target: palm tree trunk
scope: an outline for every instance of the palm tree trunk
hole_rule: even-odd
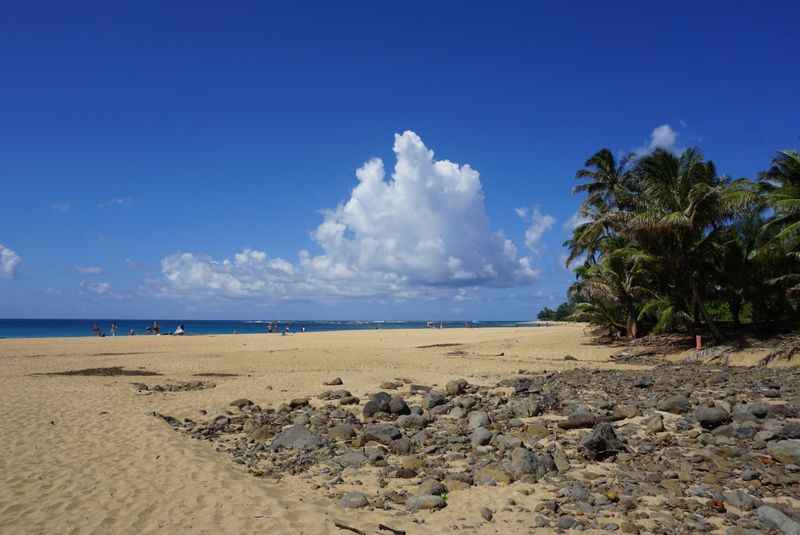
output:
[[[698,321],[697,311],[699,310],[700,314],[703,318],[709,329],[714,339],[719,342],[723,339],[722,335],[717,326],[707,313],[704,305],[704,301],[696,284],[692,284],[692,290],[695,306],[695,322]]]

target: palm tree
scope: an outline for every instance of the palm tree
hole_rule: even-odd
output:
[[[775,212],[775,216],[768,226],[776,226],[780,229],[773,239],[784,243],[787,249],[795,253],[800,247],[800,153],[788,150],[779,152],[773,160],[770,169],[760,174],[761,185],[766,195],[767,202]]]
[[[734,217],[738,211],[755,200],[756,194],[742,181],[734,181],[718,176],[714,164],[705,160],[698,149],[688,149],[679,156],[667,151],[659,149],[639,160],[633,172],[642,185],[642,195],[638,198],[635,211],[620,216],[625,234],[658,261],[663,270],[670,274],[668,294],[675,296],[672,304],[691,312],[694,330],[703,319],[715,338],[720,339],[721,334],[706,310],[706,295],[713,282],[714,246],[724,223]]]
[[[588,301],[577,305],[573,318],[583,320],[595,320],[606,325],[609,329],[624,332],[628,338],[637,338],[639,310],[644,298],[652,294],[647,288],[648,276],[648,264],[652,258],[633,246],[618,245],[618,246],[604,255],[599,263],[585,265],[581,272],[581,280],[573,286],[572,293]]]

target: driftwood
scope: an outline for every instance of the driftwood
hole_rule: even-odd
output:
[[[335,520],[334,524],[337,528],[355,533],[359,535],[367,535],[367,533],[357,528],[346,525]]]
[[[383,531],[388,531],[393,535],[406,535],[406,532],[401,530],[397,530],[393,528],[387,526],[383,524],[379,524],[378,526],[378,530]]]

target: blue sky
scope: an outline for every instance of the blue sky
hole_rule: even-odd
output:
[[[562,243],[579,200],[570,194],[575,171],[599,147],[622,151],[699,146],[724,174],[747,177],[766,167],[776,150],[799,147],[797,41],[800,4],[705,2],[659,4],[402,2],[382,3],[137,2],[133,3],[52,2],[8,7],[0,17],[0,283],[0,317],[530,319],[542,306],[559,304],[572,277],[562,265]]]

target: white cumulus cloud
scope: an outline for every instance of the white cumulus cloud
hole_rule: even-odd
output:
[[[19,266],[22,262],[22,258],[14,251],[0,244],[0,278],[12,278],[15,276]]]
[[[262,251],[247,249],[229,259],[218,260],[191,253],[179,253],[162,259],[163,293],[205,293],[230,297],[264,296],[281,298],[348,297],[387,297],[395,299],[422,298],[455,293],[458,288],[481,286],[506,287],[531,283],[539,275],[528,257],[518,255],[515,244],[491,228],[486,211],[479,173],[469,166],[436,159],[417,134],[408,131],[395,136],[394,151],[397,160],[391,176],[387,177],[383,161],[377,158],[368,161],[355,172],[358,182],[347,201],[333,209],[323,210],[323,221],[311,234],[320,249],[318,254],[302,250],[297,264],[278,258],[270,258]],[[535,226],[547,229],[553,222],[551,217],[539,214]]]
[[[650,139],[648,143],[638,148],[634,151],[637,156],[642,156],[651,152],[657,149],[663,149],[669,151],[676,150],[676,145],[678,134],[669,124],[664,124],[654,128],[650,135]]]
[[[580,210],[578,210],[563,223],[564,230],[570,231],[570,232],[579,226],[589,222],[592,219],[582,214]]]

